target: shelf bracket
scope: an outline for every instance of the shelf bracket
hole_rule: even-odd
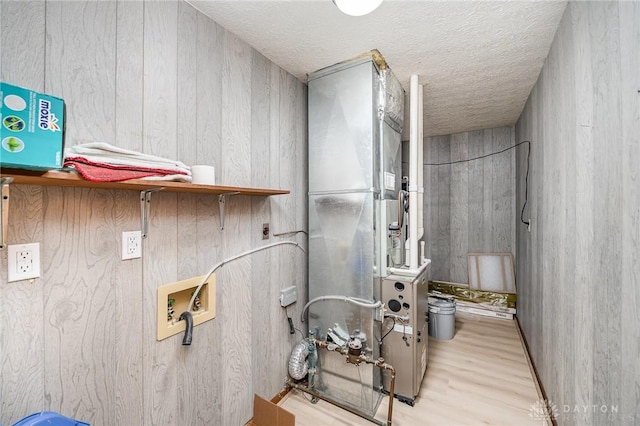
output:
[[[9,185],[14,179],[10,177],[4,177],[0,179],[0,192],[1,196],[0,203],[0,250],[4,249],[7,245],[8,229],[9,203]]]
[[[148,234],[149,222],[149,213],[152,193],[160,191],[164,189],[164,187],[156,188],[144,190],[140,191],[141,215],[141,219],[142,239],[147,238]]]
[[[220,194],[218,198],[219,205],[220,219],[220,230],[224,230],[225,214],[225,210],[226,196],[235,195],[239,194],[241,192],[228,192],[230,193]]]

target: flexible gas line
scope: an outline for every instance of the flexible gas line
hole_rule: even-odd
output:
[[[203,286],[214,272],[225,264],[238,259],[254,253],[260,251],[281,245],[295,245],[306,254],[306,251],[301,245],[295,242],[291,241],[281,241],[256,248],[252,249],[226,259],[213,266],[200,282],[193,294],[188,305],[187,312],[191,312],[193,305],[195,299],[198,294]]]
[[[203,286],[214,272],[225,264],[256,252],[280,245],[294,245],[301,249],[305,254],[306,252],[304,248],[297,243],[292,241],[281,241],[249,250],[226,259],[213,266],[201,281],[193,293],[186,311],[181,314],[180,319],[186,321],[187,325],[182,345],[191,345],[193,323],[191,319],[191,312],[195,299]]]
[[[305,305],[301,314],[301,322],[304,323],[304,316],[306,312],[310,305],[316,302],[324,300],[336,300],[348,302],[362,307],[369,308],[378,308],[382,306],[382,301],[373,302],[363,299],[349,296],[337,295],[324,295],[311,300]]]

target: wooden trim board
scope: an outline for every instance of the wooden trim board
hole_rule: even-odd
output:
[[[48,186],[73,187],[100,189],[111,189],[139,191],[160,188],[166,192],[198,193],[220,195],[233,193],[238,195],[265,196],[289,194],[289,190],[211,185],[196,184],[170,181],[159,181],[138,179],[116,182],[95,182],[86,180],[74,173],[57,171],[39,172],[17,171],[4,168],[0,176],[13,178],[13,184],[22,184]]]
[[[271,399],[271,402],[275,404],[279,404],[286,396],[291,390],[292,388],[288,385],[284,388],[276,395]]]
[[[530,369],[534,378],[534,383],[538,392],[540,399],[548,403],[548,399],[543,385],[541,381],[536,367],[530,355],[530,349],[527,341],[520,324],[516,315],[515,320],[517,331],[525,350],[525,356]],[[558,426],[557,420],[551,416],[547,423],[554,426]],[[546,408],[550,410],[549,406]]]

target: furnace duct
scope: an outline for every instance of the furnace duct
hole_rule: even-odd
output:
[[[403,252],[404,244],[396,227],[391,231],[390,226],[398,227],[398,195],[402,185],[401,148],[401,134],[404,117],[404,90],[378,52],[373,51],[356,58],[316,71],[308,76],[309,180],[309,301],[324,300],[304,308],[303,315],[308,314],[308,328],[319,341],[343,343],[355,335],[362,344],[361,353],[373,360],[379,359],[381,327],[380,288],[381,277],[387,277],[394,254]],[[331,400],[373,416],[382,397],[382,370],[373,364],[363,363],[357,368],[345,368],[343,358],[319,354],[314,375],[310,365],[308,376],[317,379],[316,392]],[[395,256],[393,265],[402,264],[401,256]],[[359,338],[366,335],[366,341]]]
[[[306,340],[302,340],[294,347],[291,353],[289,361],[288,366],[289,375],[295,380],[301,380],[306,376],[308,372],[308,368],[307,359],[309,352],[308,348],[308,344]]]

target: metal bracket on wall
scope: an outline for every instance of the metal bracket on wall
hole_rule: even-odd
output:
[[[239,194],[241,192],[228,192],[230,193],[220,194],[218,198],[219,205],[220,219],[220,230],[224,230],[225,212],[225,210],[226,196],[235,195]]]
[[[14,179],[10,177],[0,178],[0,192],[1,196],[0,205],[0,250],[5,248],[7,244],[8,230],[9,202],[9,185]]]
[[[162,188],[157,188],[145,190],[140,191],[141,215],[141,227],[142,231],[141,233],[143,239],[148,236],[149,218],[149,213],[152,193],[160,191],[164,189],[164,187],[160,187]]]

